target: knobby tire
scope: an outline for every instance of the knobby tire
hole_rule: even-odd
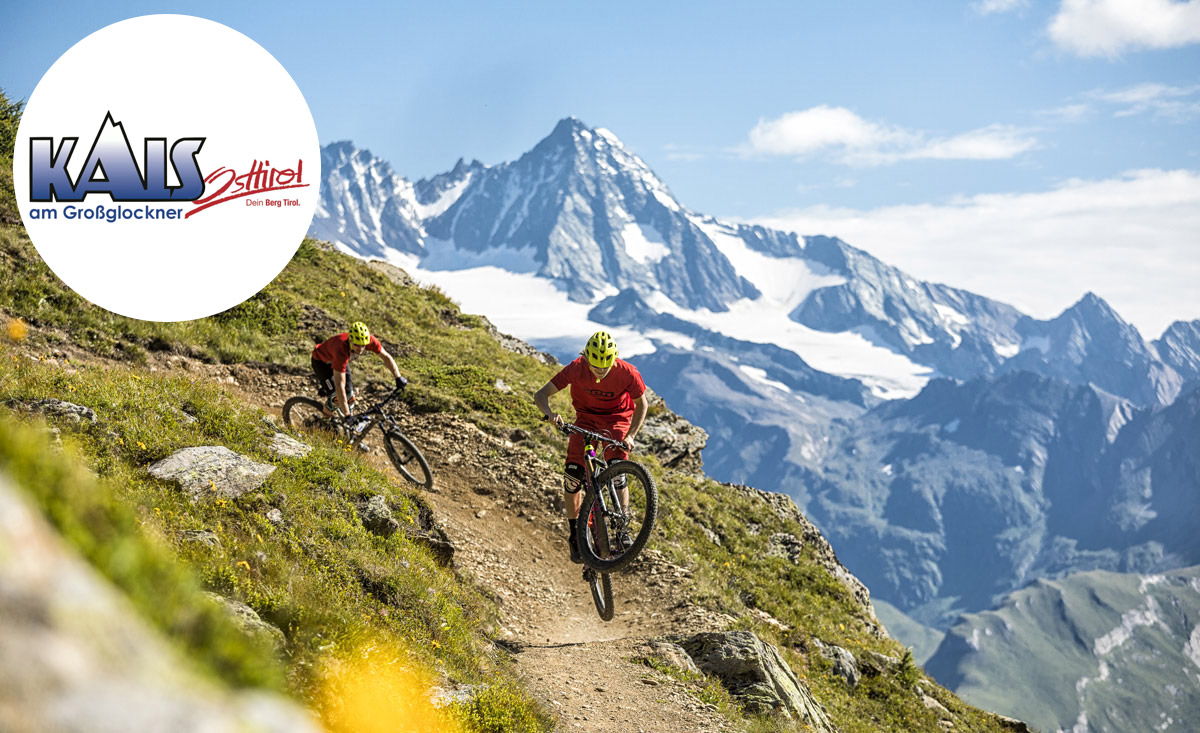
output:
[[[589,567],[585,572],[590,584],[593,601],[600,617],[604,621],[612,620],[615,610],[612,591],[611,580],[609,573],[599,572]],[[609,548],[609,540],[605,523],[596,517],[596,521],[590,521],[586,523],[591,532],[593,527],[595,540],[601,554],[608,554]]]

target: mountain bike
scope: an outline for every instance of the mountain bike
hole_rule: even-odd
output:
[[[582,561],[591,570],[605,574],[624,568],[636,558],[649,540],[657,515],[658,494],[653,478],[641,464],[628,460],[618,460],[608,463],[596,450],[596,445],[619,446],[620,441],[568,423],[561,429],[564,434],[577,433],[589,441],[585,446],[585,491],[580,516],[587,516],[587,522],[579,525],[577,532],[577,544]]]
[[[385,409],[390,402],[399,396],[401,389],[395,389],[381,401],[359,412],[341,417],[338,410],[332,418],[324,417],[323,402],[306,396],[295,396],[286,401],[282,409],[283,421],[287,426],[302,429],[332,432],[342,437],[351,448],[358,449],[364,438],[376,425],[380,428],[385,451],[392,464],[404,479],[427,491],[433,489],[433,477],[427,461],[421,452],[403,432],[398,423]]]

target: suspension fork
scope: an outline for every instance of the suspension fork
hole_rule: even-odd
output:
[[[596,480],[603,469],[597,466],[598,459],[595,448],[591,443],[585,446],[585,455],[588,469],[586,473],[587,480],[598,499],[600,504],[602,514],[606,516],[610,513],[603,488],[596,484]],[[590,506],[589,508],[589,521],[591,521]]]

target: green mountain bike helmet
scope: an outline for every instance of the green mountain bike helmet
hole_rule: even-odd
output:
[[[350,326],[348,334],[349,336],[349,341],[352,345],[361,346],[366,346],[370,341],[370,333],[368,327],[362,322],[355,322]]]
[[[599,369],[604,369],[612,366],[618,352],[617,347],[610,333],[606,331],[598,331],[589,338],[584,352],[589,363]]]

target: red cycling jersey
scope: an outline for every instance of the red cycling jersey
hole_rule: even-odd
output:
[[[344,373],[347,369],[348,363],[352,356],[350,349],[348,333],[344,332],[329,339],[314,348],[312,358],[319,361],[329,363],[334,371]],[[372,334],[365,350],[379,354],[383,351],[380,341]]]
[[[612,368],[603,379],[597,380],[591,371],[585,358],[581,356],[564,367],[551,379],[551,383],[560,390],[570,386],[573,407],[578,415],[609,416],[629,420],[635,409],[634,400],[645,393],[645,384],[636,367],[620,359],[615,359]]]

